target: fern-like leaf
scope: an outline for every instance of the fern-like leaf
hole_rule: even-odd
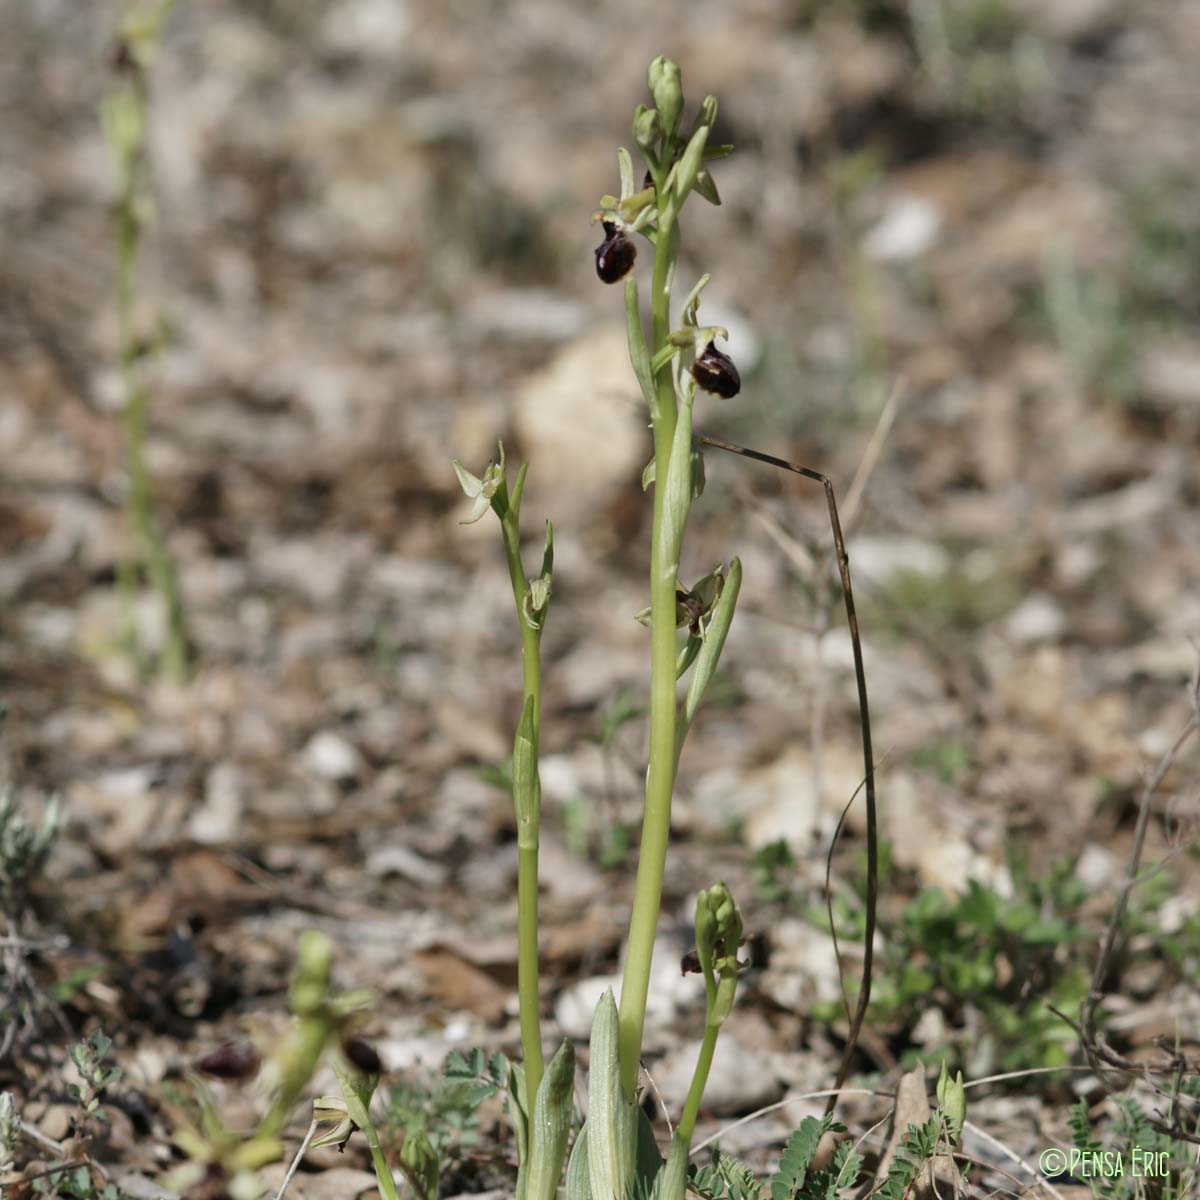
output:
[[[910,1125],[903,1142],[897,1149],[885,1181],[873,1195],[874,1200],[904,1200],[917,1177],[936,1152],[938,1141],[942,1128],[942,1116],[936,1113],[923,1125]]]

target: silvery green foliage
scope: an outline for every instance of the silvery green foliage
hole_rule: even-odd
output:
[[[12,792],[7,789],[0,794],[0,907],[7,916],[16,916],[24,904],[29,885],[42,869],[54,840],[62,825],[60,802],[56,796],[48,802],[40,826],[34,826],[22,813]]]
[[[589,1117],[577,1135],[569,1159],[566,1180],[566,1200],[637,1200],[649,1196],[661,1170],[662,1160],[648,1116],[637,1102],[627,1100],[620,1084],[618,1040],[619,1019],[612,991],[606,991],[596,1006],[589,1048],[590,1060],[588,1099]]]
[[[638,1105],[625,1097],[620,1082],[618,1041],[618,1011],[610,989],[604,993],[597,1005],[590,1040],[590,1067],[588,1097],[588,1160],[592,1200],[624,1200],[635,1179]]]
[[[71,1047],[69,1055],[79,1073],[82,1084],[68,1084],[68,1091],[83,1110],[85,1117],[98,1117],[101,1099],[107,1088],[119,1080],[122,1073],[120,1067],[104,1065],[112,1044],[111,1039],[98,1031],[89,1038]]]
[[[575,1058],[574,1049],[570,1041],[564,1040],[543,1077],[539,1088],[529,1133],[528,1175],[518,1182],[518,1197],[522,1200],[554,1200],[562,1173],[571,1121]]]

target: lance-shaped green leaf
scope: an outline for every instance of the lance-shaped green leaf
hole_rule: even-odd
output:
[[[565,1200],[591,1200],[591,1186],[588,1153],[588,1127],[586,1119],[575,1139],[568,1162],[565,1185]]]
[[[513,796],[517,827],[518,849],[537,849],[539,841],[540,799],[540,783],[537,760],[537,736],[534,695],[526,698],[521,720],[515,737],[513,759]]]
[[[529,1168],[521,1200],[554,1200],[562,1174],[571,1119],[575,1058],[574,1047],[565,1039],[548,1066],[539,1087],[530,1135]]]
[[[606,990],[595,1010],[590,1042],[590,1067],[588,1097],[588,1170],[593,1200],[625,1200],[636,1175],[637,1121],[638,1105],[626,1098],[620,1080],[618,1039],[619,1025],[618,1011],[611,990]]]
[[[667,1157],[654,1182],[653,1200],[684,1200],[687,1181],[687,1170],[689,1154],[689,1143],[677,1132],[672,1138]]]
[[[742,567],[739,559],[735,557],[730,564],[720,596],[708,622],[703,644],[697,658],[677,729],[677,756],[717,667],[732,621],[742,580]]]
[[[518,1159],[520,1166],[519,1184],[523,1183],[525,1166],[529,1158],[528,1139],[528,1112],[526,1080],[523,1065],[511,1062],[508,1083],[507,1107],[517,1141]],[[518,1200],[524,1200],[519,1186],[518,1191]]]
[[[656,1141],[653,1128],[643,1108],[637,1105],[637,1133],[636,1172],[640,1193],[645,1195],[653,1185],[659,1173],[663,1160]]]
[[[634,372],[651,412],[652,419],[657,420],[658,402],[650,368],[649,355],[641,319],[636,278],[630,272],[625,281],[625,298],[627,321],[627,337],[630,357]]]

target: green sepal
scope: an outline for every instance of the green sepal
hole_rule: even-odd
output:
[[[512,772],[514,809],[516,814],[518,848],[535,850],[538,846],[538,833],[540,813],[540,783],[537,760],[537,734],[534,695],[529,695],[526,699],[514,743]]]
[[[464,493],[475,502],[472,513],[459,524],[472,524],[479,521],[490,506],[502,520],[510,506],[505,479],[505,454],[503,444],[499,443],[498,462],[490,462],[482,477],[477,477],[467,471],[459,460],[453,460],[452,464]],[[516,501],[519,505],[519,495]]]
[[[530,1154],[522,1200],[554,1200],[562,1174],[571,1122],[575,1059],[574,1046],[565,1038],[545,1072],[538,1090],[530,1136]]]
[[[647,210],[655,203],[657,193],[655,188],[650,186],[618,202],[617,208],[620,218],[630,223],[629,232],[640,232],[645,224],[655,215]]]
[[[628,151],[623,147],[619,147],[617,151],[619,170],[621,182],[621,200],[633,195],[635,189],[632,159]]]

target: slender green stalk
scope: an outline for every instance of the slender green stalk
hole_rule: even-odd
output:
[[[528,1094],[531,1099],[537,1096],[544,1069],[540,1021],[538,942],[538,803],[534,803],[527,814],[531,827],[518,829],[518,988],[521,1037]],[[501,519],[503,541],[522,638],[523,658],[523,707],[532,704],[532,767],[535,781],[540,725],[541,681],[540,628],[532,628],[524,613],[530,589],[520,558],[519,503],[523,482],[523,473]],[[518,824],[522,815],[518,804]]]
[[[383,1200],[400,1200],[392,1173],[385,1156],[376,1130],[373,1123],[368,1123],[363,1132],[368,1144],[376,1178]]]
[[[656,475],[654,498],[650,583],[651,593],[651,660],[650,757],[639,859],[620,1002],[620,1058],[622,1087],[628,1099],[635,1098],[655,934],[658,921],[669,834],[671,804],[675,774],[676,676],[676,589],[679,537],[668,540],[662,536],[667,516],[667,470],[676,424],[676,401],[670,372],[663,370],[656,382],[657,411],[653,422]],[[652,329],[651,357],[666,345],[670,326],[670,297],[679,237],[678,222],[660,223],[656,246],[651,299]],[[671,204],[665,197],[660,206],[660,221],[669,219]]]
[[[129,486],[126,508],[128,526],[136,537],[139,549],[118,568],[118,584],[123,610],[123,638],[136,661],[139,657],[132,611],[142,565],[165,610],[165,631],[159,666],[164,677],[179,683],[187,677],[189,636],[175,567],[155,519],[152,481],[145,459],[149,398],[140,373],[144,352],[135,317],[137,272],[147,204],[145,143],[148,101],[146,75],[164,23],[175,0],[158,0],[154,3],[130,6],[122,27],[121,79],[106,100],[103,111],[105,131],[118,169],[118,193],[115,224],[116,272],[116,302],[120,366],[124,400],[122,419]]]
[[[539,1084],[544,1070],[541,1039],[540,1020],[538,941],[538,849],[518,848],[518,990],[522,1047],[527,1078]],[[536,1096],[536,1088],[531,1088],[531,1094]]]
[[[706,1024],[700,1052],[683,1111],[677,1129],[677,1135],[690,1144],[699,1110],[714,1056],[720,1025]]]

